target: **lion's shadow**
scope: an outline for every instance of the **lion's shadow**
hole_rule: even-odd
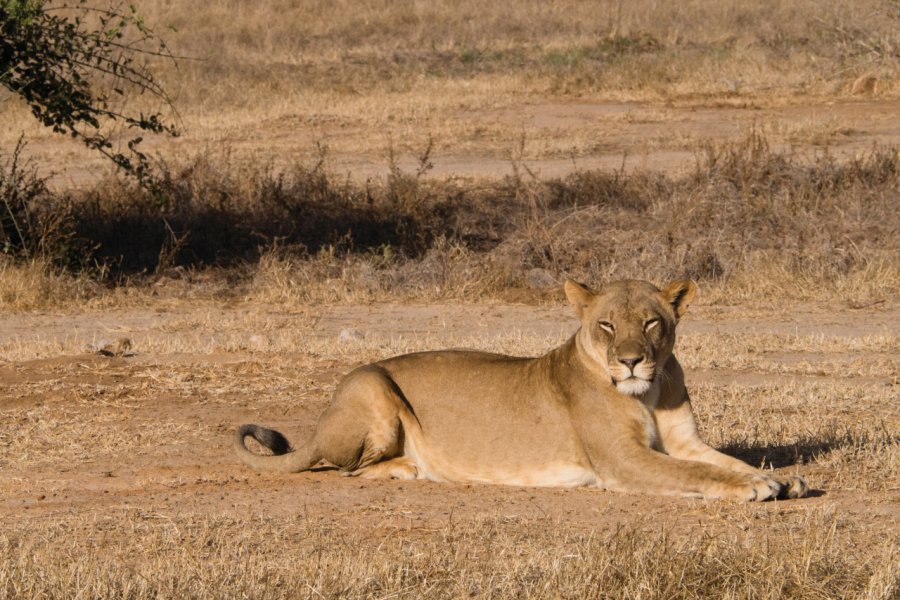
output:
[[[772,468],[776,469],[809,463],[836,450],[858,446],[860,440],[851,435],[842,435],[802,439],[790,444],[765,445],[748,442],[734,442],[722,446],[718,449],[724,453],[739,459],[753,466],[767,469]],[[808,496],[817,497],[825,495],[826,491],[822,489],[810,489]]]
[[[803,438],[791,444],[764,445],[748,441],[736,441],[718,447],[720,451],[757,467],[770,468],[780,468],[809,463],[833,451],[848,448],[858,447],[861,441],[858,437],[847,432],[841,434]]]

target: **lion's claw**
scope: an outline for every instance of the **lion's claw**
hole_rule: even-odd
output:
[[[783,488],[777,497],[780,499],[787,499],[802,498],[808,496],[809,492],[809,486],[803,478],[798,476],[791,476],[782,481]]]

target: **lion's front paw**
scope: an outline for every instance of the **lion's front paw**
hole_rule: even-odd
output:
[[[802,477],[796,476],[777,477],[766,474],[751,475],[747,500],[752,501],[763,501],[771,499],[790,499],[807,497],[809,493],[809,486]]]
[[[809,486],[803,478],[798,476],[779,477],[782,488],[778,496],[779,499],[790,499],[807,497],[809,493]]]
[[[774,478],[763,475],[754,475],[750,477],[749,488],[746,499],[749,501],[763,501],[780,497],[785,486],[780,482]]]

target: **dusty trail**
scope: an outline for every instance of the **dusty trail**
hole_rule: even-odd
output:
[[[752,127],[760,129],[777,151],[791,149],[804,157],[827,151],[837,157],[851,157],[880,145],[900,145],[900,100],[891,98],[846,98],[745,101],[715,104],[688,98],[666,102],[614,102],[584,99],[570,101],[538,98],[494,110],[461,112],[447,121],[472,133],[472,138],[446,137],[437,125],[422,127],[411,139],[408,132],[392,132],[380,126],[364,126],[336,123],[313,126],[301,119],[276,114],[241,127],[188,126],[182,137],[173,140],[146,139],[146,151],[166,157],[185,157],[218,148],[228,148],[231,160],[258,164],[261,152],[275,168],[287,168],[299,161],[311,165],[319,159],[317,144],[328,145],[327,166],[334,173],[360,181],[389,174],[388,155],[367,150],[374,140],[388,135],[412,147],[412,152],[397,151],[396,164],[406,172],[416,173],[419,155],[431,135],[438,145],[431,156],[430,178],[493,178],[513,175],[516,168],[543,177],[561,177],[578,170],[646,169],[676,175],[692,167],[704,143],[738,139]],[[52,174],[51,185],[61,189],[88,185],[109,170],[104,162],[74,142],[33,128],[26,152],[44,172]]]

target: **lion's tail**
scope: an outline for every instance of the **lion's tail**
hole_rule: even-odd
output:
[[[290,444],[285,436],[277,431],[253,424],[244,424],[238,428],[234,441],[234,447],[237,454],[242,461],[257,471],[298,472],[310,469],[320,461],[321,457],[311,441],[292,452]],[[273,452],[272,456],[261,455],[251,452],[245,445],[246,436],[251,436],[258,442]]]

